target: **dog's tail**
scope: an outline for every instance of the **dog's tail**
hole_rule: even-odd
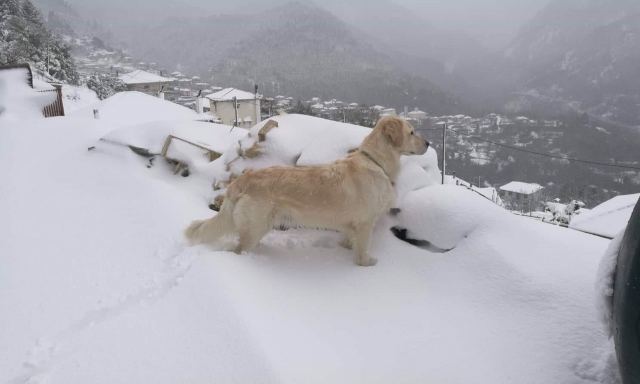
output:
[[[195,220],[188,226],[184,233],[185,236],[192,245],[200,243],[213,243],[223,236],[235,232],[235,227],[233,219],[233,213],[234,203],[229,200],[231,199],[225,199],[217,215],[207,220]]]

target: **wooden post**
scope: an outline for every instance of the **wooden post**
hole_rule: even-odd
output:
[[[235,116],[235,118],[234,122],[233,127],[236,127],[238,124],[238,112],[237,97],[233,97],[233,101]]]
[[[446,133],[447,125],[445,122],[443,125],[443,131],[442,152],[442,184],[445,184],[446,164]]]

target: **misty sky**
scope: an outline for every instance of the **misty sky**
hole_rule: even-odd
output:
[[[439,28],[463,31],[479,40],[489,47],[496,48],[503,46],[513,38],[519,27],[536,14],[550,0],[298,0],[313,2],[331,10],[333,4],[339,5],[345,1],[364,7],[375,2],[384,3],[392,2],[415,11],[415,13]],[[71,3],[86,10],[93,9],[98,17],[108,15],[122,17],[121,9],[127,9],[127,13],[143,13],[147,16],[159,17],[164,11],[168,15],[204,15],[208,13],[247,13],[258,12],[291,1],[291,0],[131,0],[67,0]]]
[[[415,10],[424,18],[428,20],[438,27],[464,31],[490,46],[495,47],[506,44],[513,36],[517,32],[518,28],[531,18],[548,3],[548,0],[394,0],[396,3]]]

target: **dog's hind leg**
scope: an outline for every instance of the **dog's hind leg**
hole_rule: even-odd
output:
[[[237,209],[234,213],[234,222],[239,235],[239,243],[235,250],[238,254],[244,251],[249,251],[255,248],[259,242],[273,227],[273,219],[270,207],[263,205],[258,202],[247,197],[240,200],[237,205]]]
[[[219,213],[215,216],[206,220],[196,220],[191,223],[184,233],[190,244],[205,243],[212,244],[225,235],[233,233],[235,230],[234,224],[232,218],[232,213],[234,209],[233,203],[229,201],[225,201],[222,206]]]
[[[369,223],[364,224],[360,224],[355,227],[354,240],[354,247],[356,260],[356,264],[360,266],[375,266],[378,260],[370,256],[368,252],[369,244],[371,233],[373,229],[373,225]]]
[[[343,236],[339,243],[340,246],[346,249],[352,250],[354,245],[354,240],[355,232],[353,228],[347,227],[340,230]]]

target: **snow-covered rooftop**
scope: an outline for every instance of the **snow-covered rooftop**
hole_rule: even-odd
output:
[[[252,100],[256,98],[256,95],[252,93],[234,88],[226,88],[217,92],[206,95],[206,99],[207,98],[214,101],[228,101],[233,100],[234,96],[238,100]],[[258,99],[262,96],[258,95]]]
[[[513,192],[521,194],[532,194],[544,188],[540,185],[535,183],[529,183],[516,181],[512,181],[500,187],[500,190],[505,191]]]
[[[144,93],[132,91],[120,92],[106,99],[76,111],[70,114],[71,117],[93,118],[93,110],[97,108],[100,120],[121,125],[131,125],[160,120],[186,120],[190,119],[195,120],[198,116],[195,111],[172,102],[155,97]]]
[[[625,228],[627,224],[635,206],[640,198],[640,194],[630,194],[617,196],[599,205],[587,212],[573,217],[569,225],[571,228],[585,232],[602,236],[612,238]]]
[[[162,76],[149,72],[142,70],[135,70],[131,72],[119,75],[119,79],[123,81],[126,84],[139,84],[158,83],[171,82],[175,79]]]

